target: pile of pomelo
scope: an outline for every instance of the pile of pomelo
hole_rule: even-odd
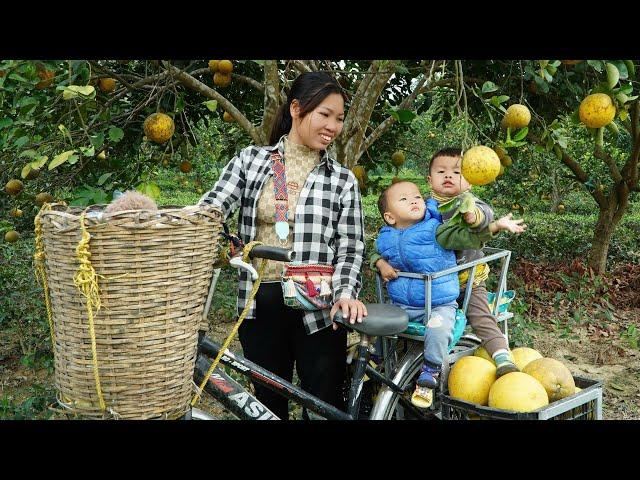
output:
[[[534,349],[522,347],[511,350],[511,357],[521,372],[511,372],[496,379],[496,365],[484,348],[479,347],[472,356],[464,356],[454,364],[448,377],[448,389],[450,397],[484,406],[515,412],[532,412],[553,402],[577,393],[581,389],[576,387],[574,379],[568,368],[561,362],[555,359],[544,357]]]

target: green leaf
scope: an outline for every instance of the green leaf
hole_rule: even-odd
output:
[[[622,60],[612,60],[611,63],[612,64],[616,67],[619,73],[619,79],[623,79],[623,80],[628,78],[628,72],[627,67],[624,61]]]
[[[30,162],[23,167],[23,168],[21,172],[21,178],[24,179],[26,178],[29,173],[32,169]]]
[[[95,150],[93,146],[89,146],[91,147],[79,147],[80,153],[85,156],[87,157],[91,157],[94,156],[95,152]]]
[[[59,131],[62,133],[63,137],[67,137],[69,141],[71,145],[72,143],[72,138],[69,131],[63,124],[59,124],[58,127]]]
[[[473,211],[475,207],[475,199],[473,195],[468,191],[467,191],[461,195],[460,202],[460,206],[458,211],[461,213],[467,213]]]
[[[396,66],[396,72],[400,74],[405,75],[409,74],[409,71],[405,65],[401,63],[398,63]]]
[[[68,163],[72,165],[74,165],[79,160],[79,156],[74,154],[75,155],[71,155],[67,160]]]
[[[83,86],[75,85],[71,85],[64,88],[63,93],[63,100],[70,100],[76,98],[80,96],[88,98],[91,97],[92,99],[95,95],[95,89],[92,85]]]
[[[13,120],[10,118],[7,117],[0,119],[0,129],[2,129],[12,125],[13,124]]]
[[[124,136],[124,131],[120,128],[113,126],[108,130],[109,139],[114,142],[119,142]]]
[[[524,139],[527,136],[528,132],[528,127],[525,127],[521,129],[513,136],[513,140],[516,141],[520,141]]]
[[[154,199],[160,198],[161,191],[158,185],[152,182],[143,182],[136,187],[136,190]]]
[[[100,186],[102,186],[106,181],[109,177],[113,175],[113,172],[109,172],[102,175],[98,180],[97,184]]]
[[[217,108],[217,100],[211,100],[203,102],[202,102],[211,112],[215,112]]]
[[[602,62],[598,60],[587,60],[587,64],[594,68],[598,73],[602,73],[604,67]]]
[[[571,122],[575,124],[579,124],[580,122],[579,114],[579,110],[575,110],[571,115],[570,118],[569,116]]]
[[[482,92],[483,94],[492,92],[496,91],[500,88],[492,82],[490,81],[486,81],[482,86]]]
[[[559,60],[554,60],[550,65],[556,68],[560,66],[561,65],[561,61]]]
[[[77,150],[70,150],[62,153],[54,157],[52,161],[50,163],[48,167],[49,172],[50,171],[62,164],[66,162],[76,151]]]
[[[36,169],[40,169],[41,167],[45,165],[48,159],[48,156],[40,156],[40,157],[32,162],[31,161],[32,168]]]
[[[630,82],[629,84],[623,85],[618,89],[619,93],[623,93],[627,95],[629,95],[632,93],[633,89],[633,86]]]
[[[31,149],[23,151],[19,155],[19,157],[27,157],[32,159],[37,155],[37,151],[32,149]]]
[[[15,147],[19,149],[29,142],[29,136],[26,136],[26,135],[17,139],[14,143]]]
[[[634,78],[636,74],[636,72],[635,65],[632,60],[624,60],[624,63],[627,69],[628,73],[628,77]]]
[[[542,71],[544,72],[543,73],[544,77],[547,82],[551,82],[553,81],[553,77],[546,69]]]
[[[611,63],[606,63],[607,77],[608,86],[612,89],[618,82],[620,78],[620,73],[617,67]]]
[[[93,146],[96,150],[101,148],[104,142],[105,136],[102,132],[98,134],[90,137],[91,142]]]
[[[397,110],[398,118],[399,122],[402,123],[409,123],[417,116],[416,113],[410,110]]]
[[[177,113],[179,113],[184,110],[185,103],[184,100],[183,95],[179,95],[177,98],[176,102],[175,111]]]
[[[616,94],[615,97],[618,101],[620,104],[624,104],[629,101],[629,96],[621,92],[620,92]]]

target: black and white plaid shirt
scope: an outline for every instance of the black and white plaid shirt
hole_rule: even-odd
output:
[[[310,173],[301,192],[295,212],[292,247],[296,254],[296,262],[312,264],[332,264],[335,268],[332,284],[334,302],[341,298],[356,299],[361,287],[361,268],[364,251],[364,229],[360,193],[355,175],[330,157],[325,150],[319,163]],[[254,240],[256,233],[256,211],[262,188],[272,172],[271,152],[277,149],[285,162],[284,135],[276,145],[263,147],[251,146],[244,149],[228,163],[212,190],[203,195],[199,203],[210,203],[222,209],[226,219],[239,207],[239,237],[246,244]],[[305,312],[303,318],[306,331],[311,334],[330,325],[329,310]],[[248,273],[240,269],[237,304],[239,315],[244,308],[253,284]],[[255,318],[255,299],[248,313],[247,318]]]

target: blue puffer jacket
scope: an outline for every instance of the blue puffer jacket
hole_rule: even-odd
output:
[[[421,273],[432,273],[456,266],[456,259],[454,251],[442,248],[436,241],[436,230],[442,223],[442,218],[437,208],[437,202],[433,199],[428,199],[424,220],[406,229],[397,229],[387,225],[382,227],[376,242],[377,249],[384,259],[396,269],[404,272]],[[388,283],[388,294],[394,302],[417,307],[425,307],[425,280],[400,277]],[[443,277],[439,277],[432,282],[432,306],[438,306],[455,300],[460,293],[457,273],[452,273]]]

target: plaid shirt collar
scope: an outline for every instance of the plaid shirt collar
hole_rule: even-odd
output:
[[[319,165],[325,164],[330,171],[335,171],[337,162],[329,155],[328,150],[320,150],[320,154],[321,158]],[[287,134],[283,134],[280,138],[278,142],[274,145],[262,147],[271,152],[278,150],[279,154],[284,158],[284,140]]]

